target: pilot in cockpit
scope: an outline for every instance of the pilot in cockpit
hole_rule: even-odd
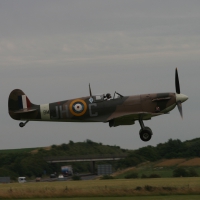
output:
[[[112,97],[110,93],[106,93],[108,94],[104,95],[104,100],[110,100]]]

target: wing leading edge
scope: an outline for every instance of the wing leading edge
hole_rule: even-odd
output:
[[[157,113],[141,112],[136,112],[132,113],[128,113],[130,114],[124,113],[120,113],[112,117],[112,116],[108,118],[107,122],[109,122],[109,126],[111,127],[115,127],[121,125],[131,125],[135,123],[135,121],[140,119],[143,120],[149,120],[153,117],[158,116],[163,114],[165,113]]]

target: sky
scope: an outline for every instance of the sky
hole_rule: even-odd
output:
[[[10,0],[0,0],[0,81],[1,85],[0,106],[0,149],[8,149],[42,147],[67,143],[71,140],[75,142],[82,142],[88,139],[107,145],[116,145],[126,149],[137,149],[149,145],[155,146],[160,143],[166,142],[170,139],[189,140],[200,137],[199,125],[200,73],[200,0],[170,0],[166,1],[154,0],[149,1],[145,0],[56,0],[20,0],[16,1]],[[122,126],[110,128],[107,123],[30,122],[23,128],[19,128],[19,121],[12,120],[8,113],[8,96],[13,89],[22,89],[34,104],[43,104],[75,98],[89,96],[88,84],[90,83],[93,94],[109,93],[114,94],[115,91],[125,96],[149,93],[170,92],[175,92],[175,68],[178,68],[180,81],[181,93],[189,96],[189,100],[183,103],[183,119],[181,119],[177,107],[169,114],[153,118],[149,121],[144,121],[145,126],[149,126],[153,132],[152,139],[148,142],[141,141],[139,135],[140,126],[138,122],[130,126]]]

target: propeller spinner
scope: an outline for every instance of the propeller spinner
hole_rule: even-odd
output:
[[[179,80],[178,71],[176,67],[175,77],[175,81],[176,93],[176,103],[181,116],[183,119],[182,104],[182,103],[186,101],[188,98],[189,97],[185,95],[180,93],[180,87]]]

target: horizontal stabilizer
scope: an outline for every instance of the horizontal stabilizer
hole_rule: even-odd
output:
[[[15,114],[21,113],[20,114],[33,112],[37,110],[38,109],[22,109],[20,110],[14,111]]]

